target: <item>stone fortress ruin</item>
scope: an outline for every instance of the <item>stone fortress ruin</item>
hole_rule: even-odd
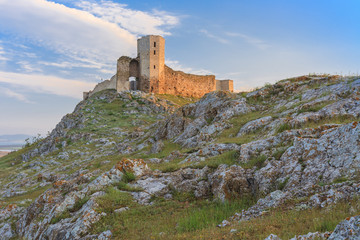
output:
[[[148,92],[160,94],[169,94],[190,97],[195,97],[199,98],[208,92],[224,90],[233,92],[233,80],[216,80],[214,75],[200,75],[188,74],[180,71],[176,71],[165,65],[165,40],[162,36],[152,35],[148,35],[137,40],[137,52],[138,54],[136,58],[132,58],[125,56],[120,57],[117,62],[117,72],[110,80],[106,80],[100,83],[90,92],[84,92],[84,99],[86,99],[95,93],[107,89],[116,89],[117,91],[132,90],[140,90],[144,92]]]

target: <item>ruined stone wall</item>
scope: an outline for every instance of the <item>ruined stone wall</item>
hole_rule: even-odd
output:
[[[216,90],[216,84],[214,75],[209,75],[203,76],[199,75],[189,74],[179,71],[175,71],[169,67],[165,65],[165,76],[164,81],[159,90],[159,94],[168,94],[200,98],[205,94]]]
[[[97,84],[93,90],[88,92],[83,92],[83,98],[84,100],[96,93],[106,89],[116,89],[116,75],[114,75],[110,80],[106,80]]]
[[[117,62],[117,70],[116,77],[117,81],[116,85],[116,89],[118,92],[131,89],[130,88],[129,78],[130,76],[130,63],[132,60],[132,58],[125,56],[123,56],[119,58]]]
[[[228,91],[233,92],[234,88],[233,87],[233,80],[216,80],[216,90],[219,91]]]

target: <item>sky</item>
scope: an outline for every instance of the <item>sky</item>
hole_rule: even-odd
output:
[[[116,60],[123,55],[136,57],[136,39],[142,36],[152,34],[164,36],[166,41],[165,52],[166,64],[174,69],[196,74],[214,74],[219,79],[233,79],[235,89],[239,91],[247,90],[286,78],[315,73],[323,73],[349,75],[360,73],[360,1],[356,0],[218,0],[183,0],[179,1],[159,0],[138,0],[134,1],[106,0],[0,0],[0,135],[9,134],[48,134],[66,113],[71,113],[82,97],[82,92],[91,90],[95,85],[105,79],[109,79],[116,71]]]

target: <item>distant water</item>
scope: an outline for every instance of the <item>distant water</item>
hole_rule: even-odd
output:
[[[0,151],[9,152],[18,150],[22,148],[22,145],[3,145],[5,146],[0,146]]]

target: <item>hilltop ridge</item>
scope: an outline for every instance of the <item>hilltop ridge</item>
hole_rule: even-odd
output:
[[[103,90],[76,105],[74,112],[67,114],[48,136],[0,159],[0,235],[7,239],[15,238],[36,239],[220,239],[291,239],[355,239],[359,236],[360,206],[359,198],[360,188],[360,125],[360,77],[320,76],[305,76],[283,80],[248,93],[212,92],[199,99],[132,91]]]

